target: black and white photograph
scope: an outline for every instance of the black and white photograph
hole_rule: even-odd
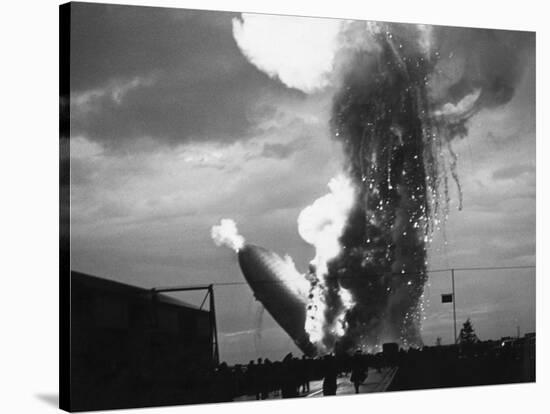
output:
[[[77,411],[334,396],[536,382],[536,32],[529,31],[337,18],[74,2],[59,6],[60,36],[60,389],[59,402],[63,410]]]

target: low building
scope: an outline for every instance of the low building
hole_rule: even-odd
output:
[[[71,399],[74,408],[99,409],[149,405],[191,402],[205,398],[199,395],[201,382],[208,382],[207,375],[215,365],[213,315],[209,312],[163,294],[106,279],[71,271]]]

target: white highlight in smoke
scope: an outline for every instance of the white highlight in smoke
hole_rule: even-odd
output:
[[[353,206],[355,197],[355,193],[350,179],[342,175],[332,178],[328,185],[331,192],[319,198],[301,212],[298,219],[298,230],[301,237],[307,242],[315,247],[316,253],[315,257],[311,262],[315,267],[317,275],[325,275],[328,271],[327,265],[329,261],[337,256],[340,252],[341,247],[339,241],[345,226],[350,211]]]
[[[350,291],[344,288],[340,287],[338,294],[342,302],[342,308],[338,315],[335,319],[332,329],[335,335],[339,337],[344,335],[347,327],[347,323],[345,319],[347,312],[356,304]]]
[[[433,46],[433,26],[429,25],[419,24],[416,27],[418,31],[418,44],[419,48],[426,57],[429,57]]]
[[[308,93],[325,88],[330,82],[330,75],[333,69],[334,59],[338,46],[338,36],[342,21],[337,19],[251,14],[242,14],[242,18],[233,18],[233,35],[240,49],[252,64],[273,78],[277,78],[289,87],[296,88]]]
[[[478,99],[481,93],[481,89],[476,89],[471,93],[463,97],[460,101],[455,104],[451,103],[447,103],[442,106],[439,110],[434,111],[434,115],[438,117],[462,117],[472,110],[473,110]]]
[[[221,219],[220,224],[218,225],[214,225],[211,230],[211,236],[214,242],[218,246],[226,246],[232,249],[237,252],[244,246],[245,241],[244,237],[239,234],[237,228],[235,221],[231,219]]]
[[[338,53],[362,50],[372,52],[378,48],[373,36],[386,30],[387,25],[376,22],[305,17],[253,14],[242,13],[241,18],[233,18],[233,36],[240,49],[247,59],[259,69],[273,78],[277,78],[288,87],[295,88],[307,93],[319,91],[335,82],[337,77],[340,76],[337,59]],[[417,41],[419,49],[428,57],[433,44],[432,25],[415,25],[410,35]]]

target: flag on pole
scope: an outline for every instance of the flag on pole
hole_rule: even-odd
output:
[[[452,293],[448,293],[446,294],[442,294],[441,297],[441,302],[444,303],[452,303],[453,301],[453,295]]]

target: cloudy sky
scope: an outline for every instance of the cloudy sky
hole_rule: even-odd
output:
[[[243,281],[233,252],[213,245],[209,229],[222,218],[233,217],[246,240],[292,257],[302,271],[313,256],[313,249],[298,236],[296,220],[301,210],[327,191],[327,182],[342,169],[343,157],[340,144],[331,139],[328,123],[333,93],[326,74],[331,68],[335,20],[272,18],[270,23],[250,19],[245,26],[240,14],[85,4],[73,6],[71,37],[71,225],[72,269],[144,287]],[[459,158],[458,170],[464,197],[464,209],[459,212],[453,187],[450,218],[430,247],[430,268],[523,265],[535,265],[535,44],[526,54],[523,76],[513,99],[505,105],[481,111],[470,120],[468,136],[452,143]],[[471,316],[479,336],[485,339],[515,333],[517,324],[524,331],[534,330],[535,270],[457,272],[457,308],[459,321]],[[289,339],[255,300],[247,285],[215,288],[222,358],[232,362],[245,362],[260,355],[278,359],[290,350],[297,351]],[[434,272],[426,289],[426,318],[423,329],[426,343],[433,343],[438,335],[449,343],[452,333],[450,307],[439,303],[441,294],[449,291],[450,274]],[[191,302],[197,298],[177,295]]]

